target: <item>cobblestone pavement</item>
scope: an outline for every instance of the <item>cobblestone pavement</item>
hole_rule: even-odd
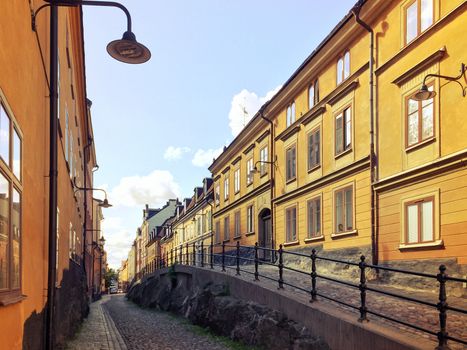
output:
[[[74,339],[68,343],[66,348],[70,350],[127,350],[125,343],[116,329],[112,320],[102,306],[106,302],[110,299],[110,296],[105,296],[100,300],[95,302],[90,305],[90,312],[88,316],[84,321],[82,327]]]
[[[367,290],[367,309],[372,311],[437,333],[439,329],[439,314],[437,309],[432,307],[413,302],[406,301]],[[360,293],[359,289],[317,278],[317,292],[328,297],[339,300],[356,307],[360,307]],[[447,322],[447,329],[450,336],[467,341],[467,315],[452,311],[448,311]],[[377,322],[396,329],[438,342],[436,336],[419,331],[413,328],[396,323],[374,315],[368,314],[369,322]],[[311,287],[311,277],[303,274],[284,269],[283,276],[284,283],[289,283],[309,291]],[[437,295],[430,293],[415,293],[399,290],[385,286],[371,285],[371,287],[420,299],[436,304],[438,302]],[[278,266],[260,265],[259,274],[278,280]],[[357,320],[359,316],[359,311],[354,309],[318,296],[318,302],[331,303],[336,307],[354,314]],[[253,280],[254,265],[241,265],[241,275],[237,277],[247,280]],[[467,299],[448,297],[449,305],[467,310]],[[284,292],[291,292],[309,300],[310,294],[288,285],[284,284]],[[259,275],[260,283],[277,290],[278,283]],[[448,341],[451,349],[467,349],[467,346],[453,341]],[[225,272],[234,275],[236,271],[234,266],[230,266]],[[215,270],[220,270],[220,266],[215,266]]]
[[[217,340],[206,335],[194,333],[189,325],[169,314],[149,309],[143,309],[126,300],[123,295],[114,295],[102,305],[112,318],[126,345],[129,350],[204,350],[220,350],[229,349],[228,347]]]

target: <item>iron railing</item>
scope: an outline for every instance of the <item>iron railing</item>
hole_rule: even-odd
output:
[[[166,252],[163,256],[158,257],[142,269],[134,278],[137,280],[148,274],[153,274],[156,270],[176,264],[189,265],[203,267],[207,264],[211,270],[216,266],[221,268],[223,272],[227,269],[233,269],[236,275],[240,276],[241,272],[253,275],[256,282],[261,277],[278,283],[278,288],[282,289],[286,285],[304,292],[310,295],[310,302],[316,302],[318,296],[358,311],[359,315],[358,322],[368,321],[367,313],[438,337],[438,349],[448,349],[448,340],[467,345],[466,339],[460,339],[449,335],[447,331],[447,310],[454,311],[463,314],[467,314],[467,310],[451,306],[447,302],[446,283],[451,282],[467,283],[467,279],[447,276],[445,265],[440,265],[438,275],[405,270],[367,263],[364,255],[360,256],[360,262],[354,262],[331,258],[318,255],[315,249],[308,255],[300,252],[284,250],[281,244],[277,250],[269,248],[261,247],[256,242],[254,246],[241,246],[238,240],[236,246],[223,243],[215,245],[211,242],[206,252],[202,242],[198,246],[186,244]],[[367,308],[367,292],[372,292],[411,302],[417,303],[437,309],[439,314],[439,331],[436,332],[381,313]],[[367,285],[367,273],[370,269],[427,278],[438,282],[438,302],[434,303],[414,297],[405,295],[376,288]],[[319,273],[316,262],[319,260],[353,266],[359,269],[359,279],[358,284]],[[321,279],[359,290],[359,306],[344,301],[325,294],[317,288],[317,279]],[[284,258],[286,254],[310,260],[311,272],[300,270],[284,264]],[[284,270],[292,271],[310,278],[310,288],[307,289],[284,280]],[[278,269],[277,279],[259,272],[259,265],[269,265]],[[268,251],[271,255],[271,261],[259,259],[259,251]],[[241,268],[241,261],[254,266],[254,272]],[[241,249],[248,250],[253,250],[252,257],[241,256]],[[214,253],[214,247],[222,248],[220,253]],[[230,263],[226,263],[227,258]]]

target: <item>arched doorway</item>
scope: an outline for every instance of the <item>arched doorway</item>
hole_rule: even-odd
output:
[[[271,210],[268,208],[264,208],[259,214],[258,227],[259,225],[258,246],[272,249],[272,243],[271,220]],[[267,250],[259,250],[258,254],[260,259],[265,260],[271,260],[271,251]]]

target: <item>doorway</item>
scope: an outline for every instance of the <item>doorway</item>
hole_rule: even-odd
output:
[[[259,230],[258,243],[259,247],[262,247],[272,249],[272,243],[271,220],[271,209],[266,208],[260,211],[258,225],[259,223]],[[260,249],[258,252],[259,259],[267,261],[271,261],[272,256],[271,251],[267,250]]]

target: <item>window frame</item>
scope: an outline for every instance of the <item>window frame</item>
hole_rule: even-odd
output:
[[[230,184],[229,177],[227,174],[224,179],[224,201],[228,201],[229,200]]]
[[[215,205],[218,206],[220,205],[220,185],[218,182],[215,186],[215,190],[214,194],[215,198]]]
[[[286,173],[286,183],[288,183],[292,182],[296,180],[297,172],[297,148],[295,143],[292,144],[286,148],[285,153]],[[294,152],[294,158],[293,176],[289,176],[289,158],[288,160],[289,151],[292,151],[293,148]]]
[[[296,119],[296,105],[294,100],[293,100],[287,105],[286,110],[286,128],[295,123]],[[289,109],[290,111],[290,116],[289,113]]]
[[[268,144],[260,149],[260,175],[261,177],[268,174],[268,170],[267,167],[268,163],[264,163],[269,161],[269,151]],[[265,153],[265,158],[264,156]]]
[[[307,135],[307,162],[308,172],[310,172],[320,167],[321,165],[321,130],[320,126],[317,126],[317,127],[311,130]],[[317,132],[318,134],[319,132],[318,153],[319,159],[317,162],[313,163],[311,162],[310,149],[310,137],[314,138],[313,139],[313,145],[316,144],[316,140],[315,140]],[[314,150],[315,149],[311,150],[313,152]]]
[[[253,180],[254,175],[253,171],[254,167],[254,159],[255,158],[251,157],[246,161],[246,185],[248,186],[252,184],[254,179]]]
[[[220,221],[216,221],[215,224],[215,243],[217,244],[221,243],[221,223]]]
[[[319,82],[318,78],[317,78],[312,81],[312,82],[308,87],[307,94],[308,92],[308,109],[310,110],[314,107],[319,103]],[[310,94],[310,92],[313,87],[313,101],[311,101]],[[313,102],[312,104],[310,103]]]
[[[323,236],[322,227],[322,196],[318,195],[307,200],[307,207],[306,205],[307,211],[307,239],[309,239],[318,238]],[[316,222],[313,222],[313,226],[314,226],[312,230],[310,230],[310,204],[316,204],[317,201],[319,204],[319,212],[317,216],[315,217],[319,218],[319,225],[320,229],[318,233],[317,235],[316,233]],[[310,232],[313,231],[314,229],[314,232]]]
[[[240,173],[240,168],[238,168],[234,170],[234,194],[238,194],[240,191],[241,184]]]
[[[8,184],[8,231],[7,274],[7,287],[0,291],[0,307],[20,301],[24,298],[22,291],[23,286],[22,282],[23,244],[23,182],[23,159],[24,137],[16,119],[1,90],[0,91],[0,101],[1,109],[5,114],[9,121],[8,133],[9,137],[8,144],[8,160],[4,160],[0,161],[0,172]],[[19,247],[18,280],[18,287],[13,287],[15,271],[14,270],[14,247],[13,216],[13,197],[15,190],[19,197]],[[20,150],[19,179],[14,172],[14,135],[15,131],[19,140]]]
[[[413,0],[407,2],[403,7],[403,39],[404,47],[415,41],[420,35],[428,30],[435,24],[435,0],[430,0],[432,4],[432,22],[426,29],[422,30],[421,27],[421,16],[422,8],[421,6],[422,0]],[[407,9],[415,3],[417,3],[417,32],[415,36],[409,42],[407,39],[407,32],[408,28],[407,21]]]
[[[240,238],[241,236],[241,214],[240,210],[239,210],[234,213],[234,239],[236,238]]]
[[[253,233],[255,232],[254,227],[254,205],[252,204],[248,206],[247,207],[247,232],[248,234]]]
[[[333,216],[334,222],[333,227],[334,235],[339,236],[350,232],[354,232],[356,230],[355,226],[356,222],[355,213],[355,189],[353,184],[350,184],[339,188],[333,191],[333,208],[334,212]],[[352,202],[351,204],[352,214],[351,222],[353,227],[349,228],[346,226],[347,218],[347,207],[345,197],[346,190],[351,189],[351,196]],[[343,193],[342,212],[342,221],[344,225],[344,230],[340,231],[337,226],[338,225],[337,208],[337,196],[339,193]]]
[[[353,108],[352,104],[349,104],[344,107],[334,114],[334,145],[335,157],[339,157],[341,155],[351,151],[353,147]],[[338,152],[337,141],[338,140],[337,133],[337,118],[342,114],[342,150]],[[348,109],[350,112],[350,141],[346,149],[346,126],[345,113]]]
[[[285,208],[285,213],[284,217],[285,223],[285,235],[286,243],[293,243],[298,241],[299,240],[298,236],[297,217],[297,206],[295,203],[295,205]],[[294,236],[296,237],[291,237],[291,232],[288,230],[291,229],[291,225],[289,228],[289,223],[290,221],[288,216],[291,211],[294,211],[295,217],[294,232]]]
[[[349,78],[351,74],[351,62],[350,51],[351,50],[347,49],[339,55],[336,62],[336,86],[339,86]],[[347,76],[345,73],[346,63],[346,57],[348,57],[348,72]],[[340,72],[339,69],[339,62],[342,62],[342,69]]]
[[[230,218],[229,216],[225,216],[224,219],[224,234],[223,241],[226,242],[230,241]]]
[[[409,100],[412,100],[417,91],[416,91],[404,97],[404,101],[405,105],[404,107],[405,137],[405,147],[406,151],[410,151],[412,149],[429,142],[435,140],[436,136],[436,110],[437,106],[436,101],[436,96],[432,98],[432,117],[433,131],[431,136],[426,138],[427,139],[422,139],[423,131],[423,127],[422,123],[423,117],[422,113],[423,111],[422,101],[415,100],[418,104],[417,112],[418,118],[418,141],[415,143],[409,145]],[[434,81],[427,82],[427,88],[435,90],[435,86]]]
[[[435,218],[436,212],[435,207],[436,199],[434,195],[428,196],[404,202],[404,217],[405,221],[404,226],[404,240],[403,244],[408,246],[411,245],[429,244],[430,243],[436,242],[436,232],[435,227],[436,223]],[[431,224],[432,222],[432,239],[427,241],[421,241],[422,233],[422,219],[423,211],[421,208],[423,203],[432,202]],[[409,242],[408,236],[409,234],[409,218],[408,211],[409,207],[416,205],[418,213],[417,228],[417,234],[418,240],[415,242]]]

